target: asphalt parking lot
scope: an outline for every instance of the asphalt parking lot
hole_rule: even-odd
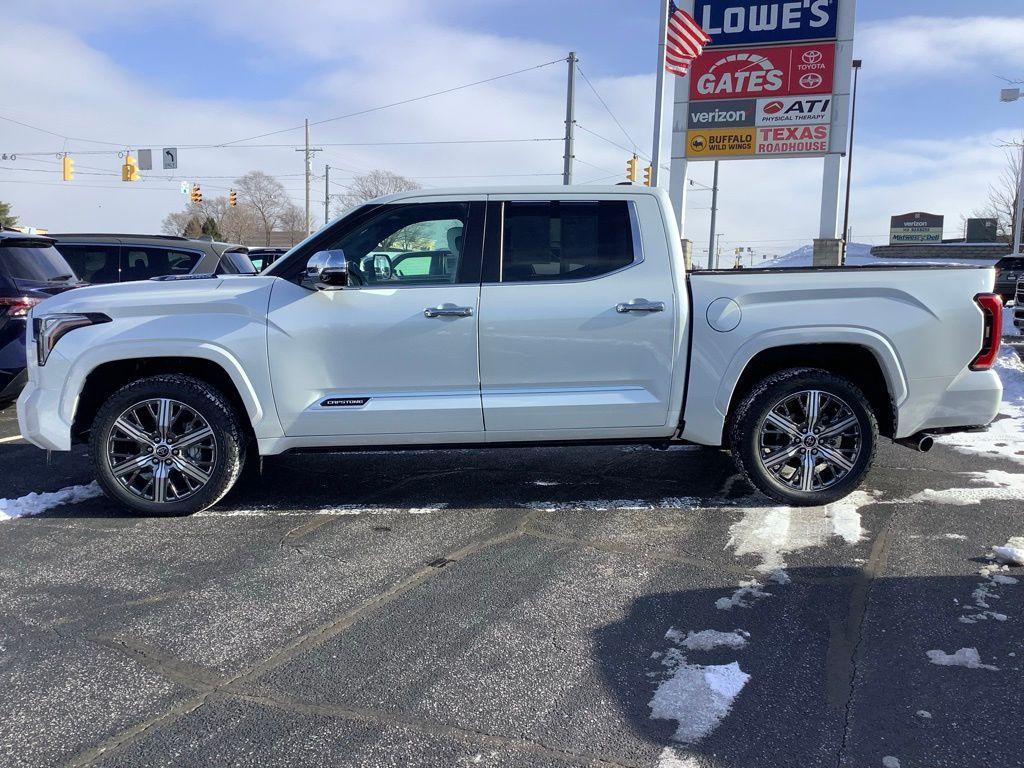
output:
[[[0,765],[644,766],[748,768],[762,766],[997,766],[1023,765],[1024,568],[999,569],[988,556],[992,547],[1024,535],[1024,446],[995,435],[988,449],[939,445],[927,456],[884,444],[866,490],[831,508],[799,510],[770,506],[738,477],[727,455],[698,447],[663,451],[611,447],[282,456],[269,460],[216,508],[187,519],[145,519],[128,516],[100,496],[0,524]],[[18,440],[0,443],[0,500],[91,482],[84,451],[53,457]],[[0,441],[18,434],[13,407],[0,411]]]

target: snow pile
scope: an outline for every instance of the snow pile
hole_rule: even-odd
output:
[[[930,650],[925,653],[932,663],[941,666],[960,666],[972,669],[984,669],[998,671],[997,667],[982,663],[977,648],[961,648],[953,654],[947,654],[940,650]]]
[[[16,499],[8,499],[0,498],[0,521],[38,515],[58,506],[77,503],[100,496],[103,493],[95,481],[87,485],[82,485],[67,487],[55,492],[31,493]]]
[[[1004,346],[996,363],[996,368],[1003,383],[1004,391],[1000,415],[987,431],[974,433],[960,433],[938,437],[939,442],[966,452],[989,455],[995,455],[1024,464],[1024,363],[1013,349]]]
[[[992,548],[993,556],[996,561],[1002,564],[1017,566],[1024,566],[1024,537],[1013,537],[1003,546],[996,546]]]
[[[963,265],[990,266],[995,264],[996,259],[935,259],[931,260],[921,259],[899,260],[872,256],[870,252],[874,245],[859,243],[852,243],[848,246],[846,262],[847,266],[872,266],[876,265],[909,266],[931,265],[950,266]],[[788,268],[813,266],[813,244],[803,246],[787,254],[762,262],[759,266],[765,268]]]
[[[735,662],[726,665],[704,666],[690,664],[683,658],[667,662],[675,666],[671,676],[660,684],[649,704],[652,719],[676,720],[678,726],[673,736],[675,742],[683,744],[693,744],[708,736],[730,712],[734,701],[750,678]]]

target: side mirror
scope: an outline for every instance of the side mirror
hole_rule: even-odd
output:
[[[316,252],[307,262],[306,273],[307,280],[316,283],[318,288],[326,290],[338,290],[349,285],[349,276],[348,263],[343,250],[336,249]]]

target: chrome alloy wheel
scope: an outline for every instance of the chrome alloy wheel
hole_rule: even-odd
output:
[[[849,405],[838,396],[818,390],[808,390],[789,395],[772,407],[762,422],[758,433],[758,452],[761,465],[775,481],[792,490],[814,492],[826,490],[843,480],[854,469],[864,443],[860,422]]]
[[[211,479],[217,458],[216,442],[213,431],[205,418],[188,405],[173,399],[159,398],[141,401],[124,411],[113,424],[107,442],[106,458],[110,471],[120,484],[137,496],[148,501],[163,503],[182,501],[200,491]]]

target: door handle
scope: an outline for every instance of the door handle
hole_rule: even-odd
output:
[[[426,318],[453,317],[469,317],[473,315],[473,307],[460,307],[452,305],[442,305],[437,307],[431,307],[425,308],[423,313]]]
[[[628,302],[616,304],[616,312],[622,314],[634,312],[641,312],[652,313],[665,311],[665,303],[658,301],[653,302],[643,299],[638,298]]]

